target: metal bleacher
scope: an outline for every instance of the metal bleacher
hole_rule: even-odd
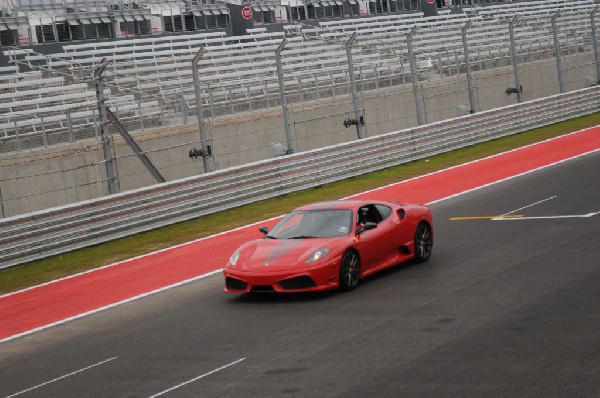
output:
[[[25,49],[12,48],[4,51],[13,63],[26,66],[35,72],[16,72],[13,66],[0,71],[0,139],[6,141],[15,135],[44,134],[44,144],[48,143],[46,136],[53,134],[58,137],[78,128],[82,130],[81,138],[94,134],[95,100],[92,73],[102,60],[109,60],[105,95],[109,104],[125,122],[131,119],[133,127],[181,123],[181,109],[188,110],[196,106],[190,60],[201,46],[206,50],[199,63],[203,108],[208,117],[279,105],[279,90],[275,60],[275,50],[285,37],[289,41],[282,54],[286,90],[290,102],[324,98],[348,93],[348,67],[344,44],[354,31],[359,35],[353,49],[354,67],[361,90],[404,84],[411,79],[406,41],[407,34],[416,25],[420,28],[413,40],[420,79],[442,78],[464,72],[464,57],[460,31],[467,21],[473,22],[468,34],[470,58],[476,71],[508,65],[510,44],[507,21],[517,14],[519,19],[515,30],[519,56],[525,62],[549,58],[553,49],[549,18],[560,9],[559,28],[561,46],[566,53],[590,51],[589,14],[595,5],[595,0],[545,0],[469,7],[462,14],[444,13],[435,17],[425,17],[420,12],[324,21],[315,26],[291,24],[282,32],[269,32],[264,28],[253,28],[245,36],[226,36],[225,32],[212,32],[65,45],[60,52],[44,55]]]

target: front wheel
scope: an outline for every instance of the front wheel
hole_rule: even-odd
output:
[[[432,251],[433,240],[432,237],[431,229],[427,223],[421,221],[416,228],[414,244],[415,260],[418,262],[424,262],[428,261]]]
[[[360,261],[358,255],[355,251],[351,250],[347,250],[342,257],[342,261],[340,266],[339,285],[340,290],[345,291],[349,291],[355,289],[359,281],[360,275]]]

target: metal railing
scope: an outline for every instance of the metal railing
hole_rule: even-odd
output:
[[[341,144],[239,166],[78,203],[0,220],[0,268],[5,268],[164,226],[266,199],[382,169],[489,140],[600,111],[600,86],[589,88],[514,105]]]

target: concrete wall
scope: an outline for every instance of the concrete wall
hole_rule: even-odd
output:
[[[6,217],[88,199],[107,194],[102,148],[97,139],[70,144],[0,155],[0,194]],[[280,108],[237,114],[205,121],[211,138],[216,168],[220,169],[269,158],[272,143],[280,143],[287,147]],[[353,117],[351,96],[345,95],[303,104],[290,106],[291,131],[295,139],[294,146],[301,151],[357,139],[355,127],[345,128],[342,124],[344,119]],[[203,173],[202,159],[190,160],[187,153],[194,147],[200,148],[198,128],[190,116],[188,124],[131,133],[159,170],[168,181]],[[416,116],[412,84],[365,92],[362,96],[368,134],[374,135],[415,126]],[[467,89],[466,74],[449,78],[436,78],[420,84],[427,123],[457,116],[458,104],[469,105]],[[516,95],[507,96],[504,91],[509,87],[514,87],[513,67],[506,67],[473,73],[477,112],[515,103]],[[523,101],[558,94],[559,88],[555,60],[543,60],[520,65],[520,74],[523,87]],[[116,132],[113,138],[120,189],[123,191],[154,184],[154,179]],[[563,57],[565,83],[569,91],[584,87],[586,77],[596,75],[591,53]]]

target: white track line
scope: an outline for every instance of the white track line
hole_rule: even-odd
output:
[[[545,202],[556,198],[557,197],[556,195],[551,197],[550,197],[536,202],[529,205],[525,206],[522,207],[507,213],[501,215],[501,217],[516,213],[517,212],[534,206]]]
[[[470,189],[427,203],[429,205],[434,204],[454,198],[472,192],[507,181],[529,174],[563,163],[569,161],[589,155],[598,152],[600,152],[600,148],[578,155],[568,158],[552,163],[518,174],[486,184]]]
[[[247,358],[242,358],[226,365],[220,367],[209,372],[192,379],[185,382],[153,395],[148,398],[154,398],[165,394],[169,392],[201,379],[215,373],[234,365],[241,362]]]
[[[222,272],[222,268],[214,271],[164,287],[148,292],[105,306],[71,317],[55,322],[11,336],[0,340],[0,343],[2,343],[46,329],[58,325],[96,313],[126,303],[154,294],[179,286],[201,279],[211,276],[218,273]]]
[[[545,140],[534,143],[528,145],[478,159],[473,160],[468,162],[432,172],[421,176],[414,177],[409,179],[368,190],[361,193],[349,196],[341,199],[349,199],[353,197],[377,191],[383,189],[403,184],[411,181],[416,180],[458,168],[490,159],[498,157],[527,148],[536,146],[544,143],[549,142],[573,135],[581,133],[587,130],[590,130],[595,127],[584,129]],[[470,190],[435,201],[428,203],[431,204],[455,197],[471,191]],[[585,153],[587,154],[597,151],[595,150]],[[570,160],[571,158],[563,160]]]
[[[497,218],[493,218],[492,221],[497,221],[520,220],[535,220],[556,219],[560,219],[583,218],[590,218],[596,215],[600,214],[600,212],[594,212],[596,213],[591,213],[580,215],[570,215],[548,216],[535,216],[529,217],[507,218],[503,218],[501,217]]]
[[[70,373],[54,379],[40,384],[14,394],[10,395],[4,398],[11,398],[33,390],[41,387],[55,382],[77,374],[90,369],[101,365],[113,360],[118,357],[113,357],[92,365],[86,367]]]
[[[134,257],[114,263],[75,274],[43,283],[41,284],[26,288],[13,292],[0,295],[0,299],[25,292],[31,290],[80,276],[123,264],[132,261],[154,255],[163,252],[193,244],[202,241],[240,230],[249,227],[262,224],[281,217],[280,215],[269,219],[250,224],[227,231],[221,232],[216,234],[180,244],[145,254]]]

